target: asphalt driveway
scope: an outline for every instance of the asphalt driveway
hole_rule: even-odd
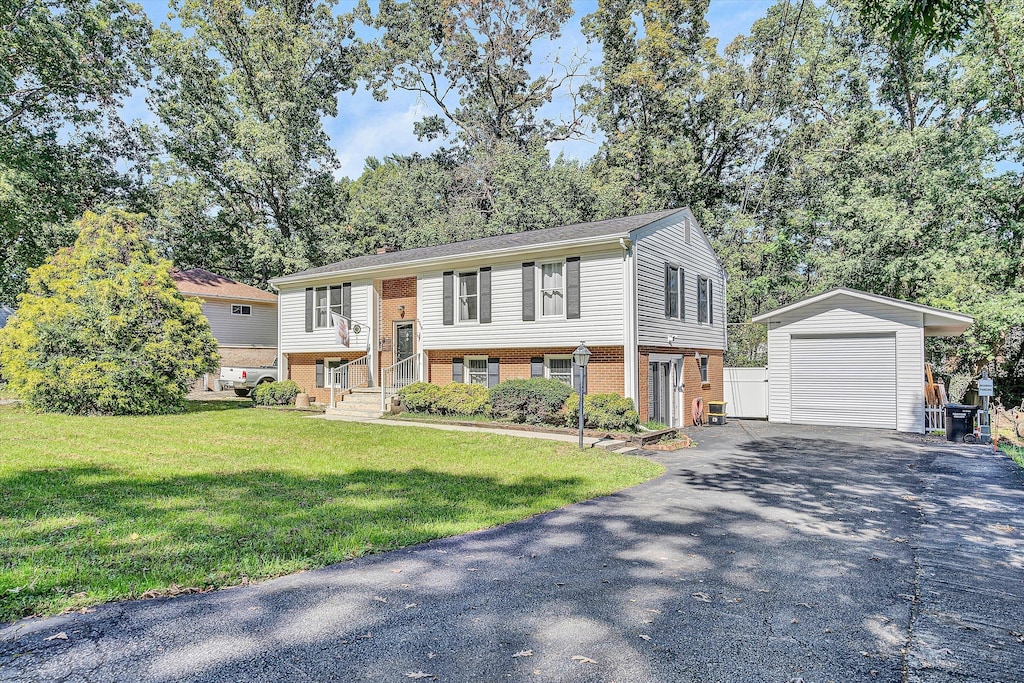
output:
[[[88,614],[24,621],[0,629],[0,680],[125,681],[331,681],[335,680],[556,681],[1015,681],[1024,676],[1024,474],[1009,461],[981,447],[960,447],[885,432],[792,427],[747,422],[702,430],[699,449],[652,456],[668,466],[665,477],[627,491],[504,527],[212,594],[102,606]]]

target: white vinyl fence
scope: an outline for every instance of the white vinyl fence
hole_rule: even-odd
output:
[[[724,367],[724,399],[727,403],[726,407],[727,417],[764,419],[768,418],[768,372],[766,367]]]

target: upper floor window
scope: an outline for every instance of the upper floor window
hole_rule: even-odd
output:
[[[314,294],[314,328],[330,328],[329,287],[315,287]]]
[[[670,264],[666,264],[665,269],[665,313],[667,317],[681,320],[685,318],[684,297],[684,272],[682,268]]]
[[[543,317],[559,317],[564,315],[564,300],[565,296],[564,275],[564,262],[545,263],[541,264],[541,312]]]
[[[458,300],[459,304],[458,308],[460,321],[476,321],[478,318],[478,272],[458,273]]]
[[[712,283],[708,278],[702,277],[698,277],[698,290],[697,294],[698,300],[698,323],[704,323],[713,324],[713,296]]]
[[[251,316],[251,305],[231,304],[231,314],[234,315]]]

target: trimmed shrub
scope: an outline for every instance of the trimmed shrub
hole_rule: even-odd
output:
[[[636,431],[639,421],[639,417],[632,400],[612,393],[587,395],[584,400],[584,423],[587,428],[618,431]],[[574,427],[578,425],[579,400],[578,394],[573,391],[566,403],[566,421],[568,425]]]
[[[294,402],[295,397],[299,392],[300,388],[296,382],[291,380],[286,380],[282,381],[268,382],[260,384],[252,390],[250,395],[253,401],[257,405],[288,405]]]
[[[467,415],[482,414],[486,412],[488,405],[489,393],[487,388],[478,384],[453,383],[439,388],[438,397],[434,411],[440,414],[456,414]]]
[[[400,389],[399,394],[402,404],[408,411],[425,413],[434,412],[440,395],[440,386],[425,382],[416,382]]]
[[[535,378],[502,381],[490,390],[491,414],[498,418],[526,424],[561,424],[564,420],[563,412],[567,400],[572,393],[572,388],[560,381],[553,379]]]

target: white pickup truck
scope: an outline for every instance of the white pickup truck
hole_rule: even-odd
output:
[[[250,392],[256,385],[278,380],[277,362],[275,358],[273,365],[257,367],[221,367],[219,379],[222,386],[230,385],[237,396],[243,397],[248,396]]]

